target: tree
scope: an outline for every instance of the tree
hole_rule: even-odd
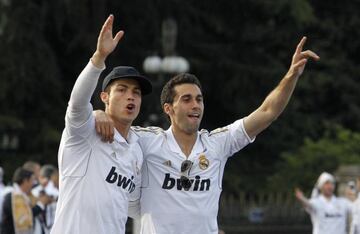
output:
[[[288,190],[298,186],[308,190],[312,188],[320,174],[325,171],[332,173],[341,165],[356,164],[360,164],[360,147],[359,143],[360,139],[360,133],[351,131],[340,126],[336,126],[330,125],[322,138],[314,140],[307,138],[302,146],[295,150],[283,153],[280,157],[284,160],[278,164],[278,172],[271,177],[269,181],[269,189],[284,190]]]

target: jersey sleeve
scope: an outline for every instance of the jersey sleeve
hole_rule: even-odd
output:
[[[80,177],[84,176],[86,172],[89,156],[91,152],[91,147],[96,139],[94,132],[95,132],[95,120],[92,114],[93,109],[91,103],[90,104],[91,97],[96,87],[102,69],[96,68],[90,61],[78,77],[74,85],[68,105],[65,118],[65,127],[60,145],[58,160],[60,171],[63,176]]]
[[[160,139],[159,136],[164,136],[165,132],[162,128],[156,127],[144,127],[134,126],[131,128],[135,131],[139,138],[139,144],[143,153],[145,159],[148,151],[154,146],[155,142],[156,142]]]
[[[231,156],[235,153],[239,151],[243,148],[250,143],[252,143],[255,139],[251,139],[246,132],[244,126],[244,120],[240,119],[229,125],[224,127],[220,128],[214,130],[209,133],[209,138],[212,145],[216,145],[221,156],[226,158]]]
[[[85,138],[94,127],[94,118],[92,114],[93,108],[90,102],[92,96],[95,89],[100,75],[103,70],[95,67],[90,60],[89,62],[82,72],[80,74],[76,81],[71,94],[66,113],[65,122],[66,128],[70,135],[79,135]]]
[[[305,207],[306,212],[307,212],[311,215],[316,215],[318,212],[319,207],[318,204],[318,199],[310,199],[308,203],[308,206]]]

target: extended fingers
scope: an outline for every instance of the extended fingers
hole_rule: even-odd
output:
[[[106,31],[111,30],[112,30],[114,18],[115,17],[111,14],[106,20],[104,23],[100,32],[100,36],[103,36]]]
[[[307,51],[301,52],[301,56],[304,58],[311,58],[315,60],[319,60],[320,58],[317,54],[310,50],[305,50]]]
[[[295,53],[296,54],[300,54],[302,52],[304,44],[305,44],[307,38],[304,36],[301,40],[297,46]]]
[[[120,30],[122,31],[119,31],[116,35],[114,39],[115,42],[118,43],[120,41],[124,34],[124,31]]]

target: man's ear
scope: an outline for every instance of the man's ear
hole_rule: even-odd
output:
[[[165,113],[169,116],[170,116],[171,108],[172,108],[171,104],[167,103],[166,102],[163,106],[163,109]]]
[[[101,92],[100,97],[102,101],[105,105],[108,105],[109,103],[109,94],[106,92]]]

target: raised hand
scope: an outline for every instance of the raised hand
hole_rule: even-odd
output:
[[[303,193],[299,188],[295,188],[295,195],[297,199],[301,200],[305,198],[304,194]]]
[[[303,37],[297,46],[296,50],[292,58],[292,62],[289,70],[287,76],[290,77],[298,78],[303,72],[308,59],[313,59],[316,61],[320,59],[320,58],[317,54],[310,50],[303,51],[303,47],[305,43],[307,38]]]
[[[97,46],[96,52],[94,54],[92,58],[92,61],[96,67],[104,67],[104,64],[107,57],[111,52],[113,52],[116,47],[118,43],[124,35],[124,31],[120,31],[116,33],[115,37],[113,37],[113,28],[114,16],[110,15],[107,19],[103,25],[98,37]]]

